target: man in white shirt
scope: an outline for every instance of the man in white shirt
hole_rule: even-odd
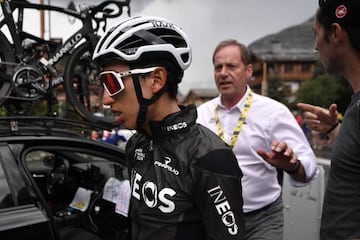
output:
[[[247,240],[263,239],[276,240],[283,240],[283,206],[281,196],[281,186],[278,180],[277,168],[286,172],[285,177],[290,177],[290,182],[296,186],[303,186],[313,179],[317,174],[317,167],[316,158],[303,132],[290,111],[285,105],[270,98],[259,95],[253,92],[247,84],[247,80],[252,76],[253,68],[251,61],[251,54],[247,47],[235,40],[229,40],[221,41],[213,53],[214,74],[215,82],[221,95],[205,103],[198,107],[198,117],[197,122],[207,127],[217,134],[232,147],[244,176],[242,178],[245,220],[246,225],[245,236]]]

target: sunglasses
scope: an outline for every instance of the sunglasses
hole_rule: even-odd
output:
[[[150,68],[138,69],[134,69],[122,72],[108,71],[101,72],[99,76],[101,84],[102,84],[108,93],[110,97],[111,97],[123,91],[125,87],[124,86],[122,78],[128,76],[135,74],[141,74],[148,73],[153,71],[158,67],[148,67]]]

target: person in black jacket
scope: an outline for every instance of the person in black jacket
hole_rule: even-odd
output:
[[[184,71],[191,64],[191,48],[186,35],[180,27],[165,19],[157,17],[133,17],[108,30],[99,41],[94,51],[93,59],[102,66],[104,71],[99,75],[105,89],[103,99],[104,104],[110,106],[112,112],[117,114],[116,120],[128,129],[135,129],[136,133],[129,140],[126,147],[126,153],[131,180],[131,191],[130,214],[132,221],[132,238],[141,240],[200,239],[244,239],[244,222],[241,178],[242,174],[232,150],[215,134],[203,126],[196,124],[197,113],[195,105],[179,106],[176,98],[178,86],[182,79]]]
[[[337,104],[333,103],[327,109],[319,106],[303,103],[297,103],[299,109],[303,110],[306,123],[309,128],[328,136],[330,141],[334,141],[331,154],[331,166],[326,184],[321,218],[320,235],[320,240],[356,239],[360,239],[360,156],[360,58],[360,0],[319,0],[319,5],[316,11],[313,26],[315,37],[315,48],[319,53],[321,62],[327,73],[340,75],[347,80],[353,90],[350,103],[347,108],[343,119],[340,124],[338,117]]]

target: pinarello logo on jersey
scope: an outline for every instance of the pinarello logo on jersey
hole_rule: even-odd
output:
[[[347,6],[341,5],[337,7],[335,11],[335,16],[339,19],[341,19],[345,17],[347,13],[347,8],[345,7]]]
[[[179,171],[168,164],[170,164],[172,160],[170,157],[165,157],[165,159],[164,163],[158,162],[160,161],[155,161],[154,164],[156,166],[163,168],[176,175],[179,175]]]

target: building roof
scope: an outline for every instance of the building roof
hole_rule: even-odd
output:
[[[255,41],[248,46],[253,52],[256,55],[263,61],[316,61],[318,58],[318,53],[314,50],[314,46],[315,38],[312,28],[313,24],[313,17],[308,20],[298,25],[292,26],[280,31],[280,32],[274,34],[268,35]]]

